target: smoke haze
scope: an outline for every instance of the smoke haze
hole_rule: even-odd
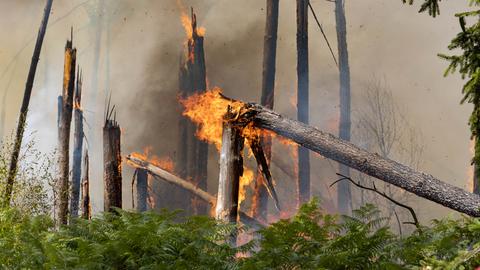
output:
[[[64,44],[73,26],[74,44],[78,50],[77,58],[84,75],[84,97],[82,101],[85,111],[88,145],[92,163],[91,187],[94,212],[102,210],[103,195],[101,143],[101,131],[105,98],[111,93],[112,101],[117,107],[117,118],[122,128],[122,151],[124,155],[151,146],[153,154],[175,158],[178,116],[180,112],[177,100],[178,70],[185,34],[180,21],[180,9],[176,0],[104,0],[105,11],[98,10],[99,0],[55,0],[37,72],[29,114],[27,135],[35,131],[34,137],[42,151],[48,152],[56,148],[56,98],[61,92]],[[470,161],[468,117],[471,109],[470,105],[460,106],[462,81],[457,75],[442,77],[447,64],[435,55],[439,52],[445,52],[450,40],[459,30],[458,21],[452,14],[468,9],[466,1],[442,1],[441,16],[434,19],[426,15],[417,13],[418,6],[405,6],[400,1],[376,0],[346,1],[347,32],[352,80],[353,116],[362,110],[364,91],[369,81],[376,77],[384,78],[392,91],[394,99],[403,112],[408,123],[423,134],[425,151],[421,170],[457,186],[466,187]],[[209,85],[221,87],[226,95],[241,100],[258,102],[260,98],[264,26],[265,22],[265,1],[253,0],[182,0],[185,7],[194,6],[199,25],[206,27],[205,50]],[[14,130],[34,43],[45,1],[23,0],[12,1],[0,0],[0,7],[0,65],[0,100],[7,90],[5,123],[0,123],[6,137]],[[338,104],[338,71],[318,28],[310,15],[309,28],[310,56],[310,104],[311,124],[332,133],[337,134]],[[281,1],[280,5],[275,110],[292,118],[297,117],[292,104],[296,95],[296,35],[295,1]],[[337,165],[312,154],[312,194],[328,198],[337,192],[327,186],[336,179]],[[311,4],[315,8],[335,52],[336,44],[334,4],[326,1],[312,0]],[[418,215],[425,219],[442,216],[447,212],[444,208],[416,199],[414,204],[421,205]],[[293,190],[293,182],[274,167],[273,172],[278,186],[285,186],[283,204],[293,204],[293,194],[285,194],[286,190]],[[209,191],[215,192],[219,157],[211,146],[209,165]],[[132,169],[124,165],[124,206],[130,207]],[[93,94],[92,75],[95,70],[99,77],[98,92]],[[289,150],[275,144],[274,154],[284,155]],[[100,26],[101,30],[100,49],[96,55],[95,43]],[[99,65],[95,68],[95,58],[99,56]],[[163,190],[155,190],[160,196]]]

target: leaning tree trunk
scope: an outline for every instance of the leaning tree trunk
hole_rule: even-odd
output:
[[[121,132],[120,127],[116,121],[117,120],[111,119],[107,114],[107,116],[103,130],[103,145],[104,167],[104,211],[109,211],[114,212],[114,208],[122,208],[122,182],[121,147],[120,149],[121,141]]]
[[[308,0],[297,0],[297,81],[297,117],[300,122],[307,124],[309,123],[309,76],[308,43]],[[300,146],[298,148],[298,177],[297,181],[298,203],[302,204],[306,202],[310,199],[310,163],[309,150]]]
[[[83,140],[84,136],[83,123],[83,112],[81,107],[82,87],[82,79],[81,75],[77,70],[77,82],[75,91],[74,104],[74,148],[73,152],[72,175],[72,182],[70,204],[70,215],[75,218],[78,217],[80,191],[81,185],[82,163]]]
[[[480,217],[480,196],[443,182],[426,173],[416,171],[409,167],[379,155],[360,148],[351,143],[324,132],[316,128],[297,121],[286,118],[273,111],[256,104],[246,104],[245,113],[238,117],[238,122],[244,124],[253,123],[255,127],[270,130],[303,146],[329,159],[336,161],[366,174],[393,185],[454,210],[476,217]]]
[[[345,11],[345,0],[336,0],[335,4],[336,8],[335,9],[336,21],[338,48],[340,83],[340,110],[339,133],[339,138],[350,142],[351,132],[351,105],[350,82],[350,72],[348,55],[346,22]],[[338,183],[338,208],[341,213],[348,214],[352,209],[352,199],[350,183],[349,181],[342,181]],[[339,170],[342,175],[350,176],[350,172],[349,167],[339,163]]]
[[[62,104],[58,107],[62,109],[59,114],[58,139],[58,157],[59,175],[57,181],[57,214],[58,224],[67,224],[68,220],[69,184],[69,173],[70,169],[69,164],[69,159],[70,135],[72,115],[75,79],[76,57],[76,49],[72,47],[72,40],[66,42],[63,84],[62,96],[58,100]]]
[[[143,212],[147,210],[148,185],[148,174],[146,170],[144,169],[137,169],[136,176],[136,199],[135,197],[136,203],[136,210],[139,212]]]
[[[85,154],[84,163],[84,177],[82,183],[82,218],[85,219],[90,219],[91,217],[90,192],[89,194],[89,161],[88,150]]]
[[[53,0],[47,0],[42,20],[38,34],[33,54],[27,79],[21,108],[17,127],[14,145],[11,157],[4,197],[4,206],[10,205],[14,182],[17,170],[17,165],[24,132],[26,123],[27,114],[33,86],[37,66],[48,22]]]
[[[180,120],[180,137],[177,162],[177,173],[183,178],[190,179],[201,188],[207,190],[208,143],[201,141],[195,136],[197,126],[183,117]],[[180,97],[185,98],[193,94],[205,92],[207,87],[206,82],[206,68],[204,50],[204,38],[198,31],[196,17],[192,9],[192,16],[191,20],[192,24],[192,36],[188,38],[187,49],[187,53],[184,60],[181,63],[179,79]],[[186,209],[190,208],[188,203],[195,199],[183,190],[177,189],[174,197],[179,199],[175,201],[181,208]],[[197,202],[192,206],[194,214],[207,214],[207,204]]]
[[[279,0],[267,0],[266,15],[266,22],[264,42],[263,67],[262,89],[261,104],[268,108],[273,109],[274,103],[275,78],[276,66],[276,58],[277,40],[279,5]],[[264,178],[262,173],[258,169],[257,174],[257,180],[255,186],[255,191],[253,199],[253,217],[265,219],[267,215],[268,203],[268,193],[264,183]],[[271,138],[267,136],[261,137],[261,143],[268,162],[270,164],[271,154]]]

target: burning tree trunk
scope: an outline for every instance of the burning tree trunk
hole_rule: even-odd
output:
[[[351,132],[351,124],[350,109],[351,105],[350,84],[350,73],[348,55],[345,10],[345,0],[336,0],[335,4],[336,8],[335,9],[337,33],[340,77],[340,111],[339,134],[339,138],[350,142]],[[348,181],[341,181],[338,185],[338,202],[339,212],[347,214],[352,210],[352,200],[350,182]],[[348,166],[341,164],[339,166],[339,170],[342,175],[350,176],[350,172]]]
[[[264,42],[263,69],[262,89],[261,104],[268,108],[273,109],[274,103],[274,99],[276,63],[276,56],[279,8],[279,0],[267,0],[266,15],[266,22]],[[253,201],[253,216],[257,218],[260,217],[265,218],[267,214],[268,202],[268,193],[264,183],[263,174],[258,170],[254,196]],[[261,138],[261,143],[266,156],[267,162],[270,163],[271,155],[271,138],[265,136]]]
[[[121,131],[115,117],[112,119],[113,108],[110,112],[108,105],[107,110],[107,114],[105,120],[105,124],[103,128],[103,145],[104,167],[104,211],[113,211],[113,208],[122,208],[122,186],[121,147]]]
[[[309,124],[309,71],[308,48],[308,0],[297,0],[297,76],[298,80],[297,91],[297,116],[299,121],[306,124]],[[308,148],[298,147],[298,181],[297,185],[298,193],[298,203],[302,204],[308,201],[310,197],[310,161]]]
[[[58,140],[59,140],[58,153],[59,176],[57,182],[58,202],[56,203],[57,209],[57,218],[59,224],[67,224],[69,188],[69,160],[70,134],[72,115],[75,80],[76,54],[76,50],[72,45],[72,40],[66,42],[65,53],[64,74],[63,87],[61,99],[59,97],[61,112],[59,113]]]
[[[222,220],[231,223],[236,223],[238,214],[239,202],[239,192],[240,178],[243,174],[243,163],[242,152],[244,144],[244,139],[239,128],[234,126],[232,120],[234,116],[231,112],[231,108],[228,107],[223,126],[222,145],[220,156],[220,165],[219,182],[217,200],[215,215],[218,220]]]
[[[180,137],[177,164],[177,173],[184,178],[189,178],[201,188],[206,189],[207,183],[208,143],[198,140],[195,136],[196,126],[185,118],[180,119]],[[195,93],[206,92],[206,69],[204,51],[204,38],[197,28],[196,16],[192,9],[191,26],[191,35],[188,40],[187,51],[187,55],[180,68],[179,84],[180,86],[180,97],[185,98]],[[184,210],[190,207],[184,203],[191,200],[185,200],[185,194],[183,190],[178,190],[178,194],[174,196],[181,199],[180,204]],[[194,212],[197,214],[207,214],[207,209],[206,205],[202,205],[194,204]]]
[[[84,176],[82,184],[82,218],[85,219],[90,219],[91,217],[90,195],[89,190],[89,161],[88,150],[85,154],[84,163]]]
[[[82,162],[83,140],[84,136],[83,123],[83,112],[81,108],[82,86],[82,79],[81,74],[77,72],[77,82],[75,92],[74,103],[74,148],[73,153],[72,176],[72,183],[70,205],[70,215],[73,217],[78,217],[79,204],[80,190],[81,184]]]
[[[136,176],[136,210],[139,212],[143,212],[147,210],[148,185],[148,174],[146,170],[144,169],[137,169]]]
[[[396,186],[421,197],[435,202],[451,209],[476,217],[480,217],[480,196],[469,192],[441,181],[428,174],[416,171],[404,165],[383,157],[377,154],[370,153],[356,146],[351,143],[324,132],[314,127],[309,126],[301,122],[285,118],[273,111],[256,104],[248,104],[245,108],[244,113],[237,120],[242,123],[253,123],[256,127],[272,131],[328,158],[343,164],[371,176]]]
[[[42,21],[40,27],[37,38],[28,75],[26,83],[25,90],[16,131],[14,146],[11,157],[4,197],[4,205],[8,206],[10,203],[13,190],[13,186],[17,170],[17,165],[24,132],[30,99],[34,81],[37,66],[48,22],[53,0],[47,0]]]

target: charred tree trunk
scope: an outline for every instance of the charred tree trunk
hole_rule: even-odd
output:
[[[75,80],[76,54],[76,50],[72,45],[72,40],[66,42],[65,53],[64,73],[63,82],[63,87],[61,99],[61,111],[59,115],[58,137],[58,158],[59,174],[57,182],[57,196],[58,202],[56,203],[58,224],[67,224],[69,195],[69,169],[70,171],[69,160],[70,136],[72,115]]]
[[[300,122],[307,124],[309,123],[309,62],[308,57],[309,53],[308,48],[308,0],[297,0],[297,80],[297,117]],[[310,199],[310,163],[309,150],[303,147],[298,147],[298,181],[297,185],[298,197],[298,203],[302,204],[306,202]]]
[[[17,165],[25,127],[29,104],[31,96],[35,75],[44,38],[52,5],[53,0],[47,0],[42,20],[38,34],[34,50],[28,75],[26,83],[25,90],[16,131],[14,146],[11,157],[4,197],[4,206],[10,205],[14,182],[17,170]]]
[[[81,108],[82,86],[82,80],[81,73],[80,75],[77,70],[77,82],[75,91],[74,104],[74,148],[73,153],[72,176],[71,198],[70,201],[70,215],[75,218],[78,217],[80,190],[81,186],[82,164],[83,138],[84,138],[83,121],[83,112]]]
[[[225,116],[225,119],[223,127],[222,144],[220,155],[220,163],[219,182],[215,215],[218,220],[220,220],[231,223],[236,223],[237,221],[239,204],[239,192],[240,178],[243,174],[243,163],[242,152],[244,144],[244,139],[241,134],[241,130],[233,125],[233,116],[229,107]]]
[[[115,208],[122,208],[122,182],[121,147],[121,131],[119,126],[115,119],[111,119],[111,117],[107,115],[104,127],[103,128],[103,145],[104,167],[104,212],[109,211],[113,212]]]
[[[82,218],[85,219],[90,219],[91,217],[90,195],[89,190],[89,161],[88,150],[85,154],[84,163],[84,177],[82,183]]]
[[[266,15],[266,22],[264,42],[263,68],[262,89],[261,104],[268,108],[273,109],[274,103],[275,78],[276,66],[276,58],[277,40],[279,5],[279,0],[267,0]],[[258,218],[266,218],[268,206],[268,193],[264,183],[264,178],[260,170],[257,170],[257,178],[253,200],[254,200],[253,217]],[[268,164],[270,163],[271,155],[271,138],[267,136],[261,137],[261,142]]]
[[[314,127],[309,126],[301,122],[285,118],[273,111],[256,104],[248,104],[246,113],[239,117],[239,122],[244,123],[252,122],[256,127],[273,131],[279,135],[292,140],[302,146],[320,154],[325,157],[343,164],[366,174],[415,194],[421,197],[432,201],[454,210],[476,217],[480,217],[480,196],[469,192],[441,181],[428,174],[422,172],[418,172],[409,167],[374,153],[370,153],[365,150],[358,147],[351,143],[324,132]]]
[[[148,174],[146,170],[144,169],[137,169],[136,180],[136,210],[139,212],[143,212],[147,210],[148,185]]]
[[[182,178],[190,179],[201,188],[206,190],[207,186],[208,144],[195,137],[196,127],[193,123],[182,117],[180,121],[180,137],[177,164],[177,172]],[[204,51],[204,38],[198,31],[196,17],[192,9],[192,36],[189,38],[187,46],[187,55],[180,68],[179,84],[180,86],[180,97],[185,98],[195,93],[201,93],[206,91],[206,69]],[[190,207],[184,203],[192,201],[193,197],[189,200],[185,200],[185,191],[179,189],[175,198],[182,198],[181,201],[177,201],[183,209],[189,209]],[[207,205],[203,204],[194,203],[192,211],[196,214],[207,214]]]
[[[351,111],[350,76],[350,72],[348,54],[345,9],[345,0],[336,0],[335,5],[338,51],[340,80],[340,110],[339,133],[339,138],[350,142],[351,132],[351,119],[350,115]],[[337,195],[338,203],[337,203],[340,213],[349,214],[352,209],[352,199],[350,183],[349,181],[342,181],[338,183],[338,197]],[[340,174],[350,177],[350,172],[349,167],[340,163],[339,168]]]

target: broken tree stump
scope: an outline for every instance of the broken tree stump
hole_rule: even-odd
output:
[[[135,196],[136,204],[136,210],[139,212],[143,212],[147,210],[148,185],[148,175],[147,170],[143,169],[137,169],[136,174],[136,198]]]
[[[208,143],[200,140],[195,136],[197,126],[182,116],[180,120],[179,127],[180,139],[178,143],[177,160],[177,167],[176,172],[183,178],[190,179],[201,188],[207,190]],[[184,99],[196,93],[202,93],[206,91],[206,69],[204,47],[204,37],[197,27],[197,23],[196,16],[192,8],[191,15],[191,32],[187,42],[186,54],[181,61],[180,65],[179,80],[179,96]],[[207,205],[197,204],[190,205],[191,200],[185,199],[185,190],[177,190],[174,197],[182,199],[176,200],[176,204],[186,210],[192,207],[195,214],[207,214]]]
[[[121,160],[122,162],[121,153],[121,132],[120,127],[114,117],[112,120],[112,113],[115,111],[113,107],[111,111],[107,105],[107,114],[105,120],[105,124],[103,128],[103,145],[104,167],[104,211],[114,212],[113,208],[122,208],[122,169]]]
[[[82,164],[83,138],[84,140],[83,119],[83,112],[81,107],[82,87],[82,79],[81,75],[77,70],[77,81],[75,91],[73,107],[74,105],[74,148],[73,152],[72,175],[71,197],[70,200],[70,216],[75,218],[78,217],[81,184]]]
[[[82,183],[82,218],[85,219],[90,219],[91,217],[90,192],[89,194],[89,160],[88,151],[86,151],[84,159],[84,177]]]
[[[219,220],[230,223],[237,223],[239,203],[239,194],[240,178],[243,174],[243,161],[242,152],[244,145],[244,139],[241,133],[241,129],[234,126],[232,120],[235,115],[231,113],[231,108],[228,107],[227,112],[224,118],[222,140],[222,145],[220,153],[220,167],[218,187],[217,201],[215,213],[215,217]]]
[[[57,224],[67,224],[68,209],[69,185],[69,158],[70,136],[73,104],[73,100],[75,81],[76,53],[76,49],[73,47],[72,40],[68,40],[65,47],[64,65],[63,88],[60,101],[62,106],[58,105],[61,109],[58,130],[58,157],[59,175],[57,181],[57,201],[56,205],[57,209]]]

